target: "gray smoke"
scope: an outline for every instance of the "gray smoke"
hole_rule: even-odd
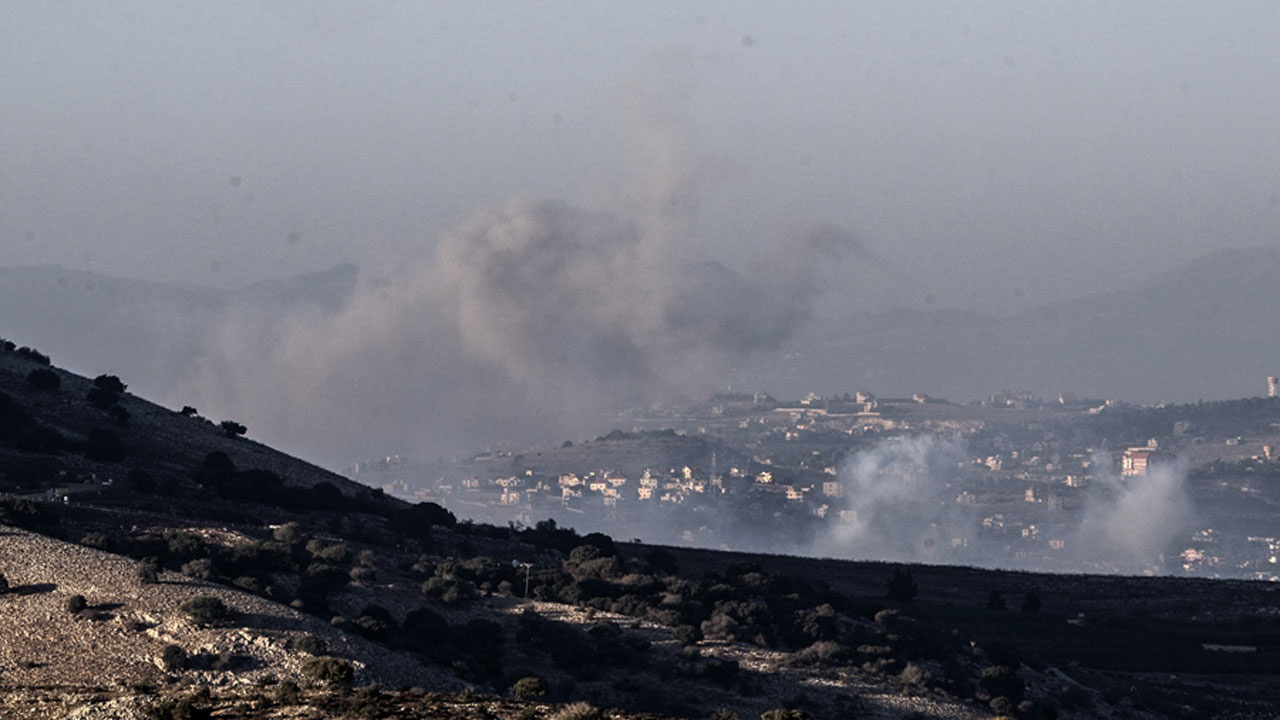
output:
[[[1101,455],[1094,458],[1094,471],[1083,520],[1075,539],[1075,555],[1097,569],[1128,573],[1140,573],[1158,570],[1161,560],[1175,538],[1186,535],[1192,514],[1187,488],[1187,471],[1184,462],[1178,462],[1152,466],[1142,475],[1124,479],[1116,472],[1109,456]]]
[[[704,256],[695,230],[698,165],[672,112],[662,109],[662,97],[639,92],[628,117],[646,159],[616,208],[591,211],[557,199],[516,198],[480,212],[442,236],[422,258],[395,258],[384,271],[363,272],[355,293],[337,313],[310,307],[281,316],[244,307],[233,310],[179,388],[184,397],[222,416],[241,418],[261,438],[330,462],[359,453],[461,451],[500,438],[513,444],[597,432],[604,412],[661,395],[705,390],[736,363],[757,351],[779,347],[809,314],[817,292],[845,258],[863,250],[846,232],[828,227],[786,242],[785,262],[750,264],[740,272]]]
[[[1180,463],[1156,466],[1140,477],[1120,478],[1109,455],[1099,454],[1092,463],[1095,469],[1082,515],[1061,518],[1075,524],[1064,549],[1019,559],[1008,544],[1020,541],[999,531],[988,537],[983,534],[980,515],[1001,510],[958,504],[957,497],[972,465],[962,440],[953,437],[922,435],[889,438],[849,457],[837,471],[844,500],[833,502],[835,517],[829,518],[829,531],[805,552],[819,556],[911,562],[972,564],[980,566],[1045,571],[1139,573],[1168,572],[1167,555],[1175,539],[1187,533],[1192,508],[1186,490],[1186,468]],[[1004,518],[1012,522],[1026,519],[1023,510],[1016,509]]]
[[[845,516],[832,518],[830,534],[818,542],[815,552],[822,555],[850,558],[924,562],[944,562],[952,538],[973,535],[973,522],[955,505],[955,482],[968,464],[964,444],[955,438],[931,435],[892,437],[847,459],[838,470],[837,478],[842,488]]]

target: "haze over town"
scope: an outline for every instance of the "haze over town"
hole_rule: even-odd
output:
[[[88,374],[137,367],[131,386],[169,404],[247,423],[253,436],[337,468],[363,457],[468,458],[478,452],[529,451],[604,434],[676,397],[693,402],[719,391],[837,397],[853,392],[979,403],[1008,388],[1051,402],[1056,395],[1145,404],[1254,397],[1280,364],[1266,338],[1275,336],[1280,201],[1275,6],[1017,4],[907,7],[817,2],[791,9],[713,3],[544,5],[536,9],[496,4],[377,5],[244,3],[194,10],[147,2],[120,7],[7,4],[0,12],[3,165],[0,171],[0,319],[9,334]]]

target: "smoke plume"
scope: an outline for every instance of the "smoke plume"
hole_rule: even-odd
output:
[[[1186,533],[1191,517],[1191,506],[1186,487],[1186,468],[1183,462],[1155,465],[1139,476],[1122,478],[1115,471],[1108,456],[1094,458],[1095,472],[1085,510],[1085,515],[1076,537],[1077,556],[1088,565],[1096,569],[1127,573],[1160,571],[1162,557],[1176,538]]]
[[[352,298],[337,312],[305,307],[282,316],[246,307],[234,308],[178,391],[222,416],[240,417],[258,437],[330,462],[355,453],[459,451],[501,438],[513,443],[598,432],[602,412],[657,396],[703,390],[749,354],[778,347],[808,317],[819,288],[841,259],[862,249],[846,232],[829,228],[780,243],[779,261],[750,264],[740,272],[709,257],[696,231],[698,165],[674,113],[664,109],[661,93],[637,93],[626,117],[645,158],[618,208],[586,209],[558,199],[515,198],[477,213],[444,235],[420,258],[400,259],[384,273],[363,272]]]
[[[832,531],[815,551],[820,554],[850,558],[943,563],[951,538],[972,535],[973,518],[965,517],[954,503],[954,481],[967,463],[963,443],[953,438],[930,435],[896,437],[882,441],[872,448],[852,455],[838,470],[846,514],[832,524]]]

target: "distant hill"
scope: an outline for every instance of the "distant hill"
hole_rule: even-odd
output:
[[[69,368],[91,374],[128,371],[154,397],[168,397],[209,345],[213,333],[233,309],[277,313],[300,307],[312,307],[328,313],[338,311],[353,293],[358,273],[356,266],[345,263],[325,271],[258,283],[236,290],[181,283],[163,283],[113,277],[55,266],[0,268],[0,335],[34,346],[68,364]]]
[[[918,391],[959,400],[981,398],[1002,388],[1028,389],[1050,397],[1062,392],[1146,402],[1193,402],[1197,400],[1261,395],[1266,376],[1280,373],[1275,340],[1280,334],[1280,246],[1242,250],[1222,250],[1116,291],[1040,306],[1002,319],[949,308],[931,311],[897,310],[814,324],[793,341],[787,354],[762,358],[744,371],[745,381],[788,396],[809,390],[863,388],[882,394]]]

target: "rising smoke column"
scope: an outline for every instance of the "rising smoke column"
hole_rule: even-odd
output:
[[[973,531],[973,519],[966,516],[954,503],[956,491],[954,482],[967,464],[964,446],[958,439],[944,436],[921,435],[893,437],[879,442],[873,448],[855,453],[841,465],[837,475],[849,516],[848,522],[833,518],[831,534],[815,549],[819,553],[837,557],[899,561],[936,562],[944,560],[951,537],[969,537]]]
[[[233,308],[187,372],[176,395],[214,417],[233,417],[246,423],[254,436],[330,463],[358,453],[463,451],[502,437],[516,444],[595,433],[606,410],[663,394],[697,392],[713,385],[738,361],[753,353],[779,347],[809,315],[816,288],[840,269],[838,259],[863,247],[839,229],[797,233],[773,262],[746,263],[745,274],[710,258],[696,230],[698,160],[664,94],[646,90],[629,95],[622,114],[637,146],[638,170],[614,205],[589,210],[561,199],[515,198],[478,211],[413,257],[395,259],[379,272],[362,271],[354,295],[336,312],[308,308],[281,317],[246,306]]]
[[[1129,574],[1165,571],[1163,555],[1177,537],[1187,532],[1192,509],[1186,486],[1187,470],[1183,461],[1152,466],[1142,476],[1120,477],[1109,454],[1100,453],[1093,458],[1094,474],[1085,506],[1085,515],[1075,539],[1075,558],[1078,565],[1093,571],[1116,572]]]

